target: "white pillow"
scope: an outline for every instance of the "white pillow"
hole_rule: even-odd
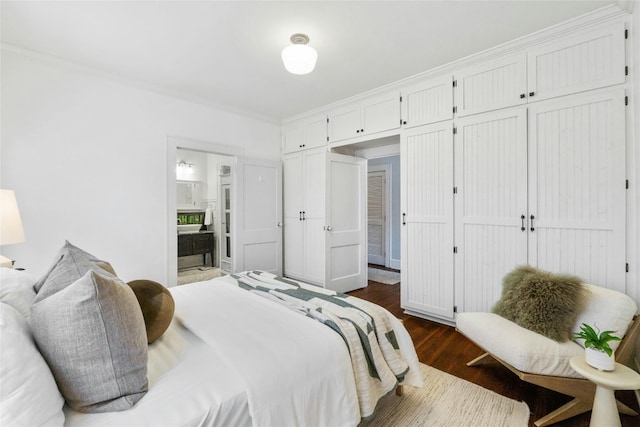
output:
[[[35,297],[35,291],[33,286],[36,281],[23,271],[17,270],[10,268],[0,268],[0,301],[10,305],[23,315],[26,319],[30,317],[30,307]]]
[[[52,374],[43,358],[35,346],[28,323],[20,313],[8,304],[0,303],[0,334],[2,338],[0,342],[0,376],[2,383],[0,390],[0,426],[63,426],[65,417],[62,409],[65,401],[58,389]]]

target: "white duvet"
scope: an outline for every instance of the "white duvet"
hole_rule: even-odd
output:
[[[176,305],[174,321],[165,334],[149,348],[149,392],[129,411],[83,415],[65,407],[66,426],[257,426],[263,427],[311,426],[356,426],[361,420],[352,368],[347,348],[342,338],[324,325],[276,304],[267,304],[264,299],[219,279],[171,288]],[[399,344],[411,369],[402,384],[422,386],[417,357],[408,333],[397,319],[392,315]]]
[[[221,282],[203,282],[171,291],[180,310],[175,314],[186,326],[219,354],[227,364],[231,365],[247,390],[248,406],[254,425],[263,427],[298,426],[356,426],[360,420],[358,401],[348,351],[341,337],[326,326],[276,304],[266,303],[263,298],[229,284]],[[233,321],[219,321],[215,319],[225,319]]]

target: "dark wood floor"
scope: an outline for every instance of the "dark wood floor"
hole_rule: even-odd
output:
[[[400,306],[400,284],[387,285],[369,281],[369,287],[349,293],[352,295],[381,305],[402,320],[413,340],[420,361],[448,373],[479,385],[513,399],[526,402],[531,411],[530,426],[535,427],[533,422],[570,400],[567,396],[521,381],[510,371],[495,361],[478,367],[467,367],[466,362],[482,354],[482,350],[451,327],[404,314]],[[589,412],[554,425],[558,427],[589,427],[590,412]],[[633,392],[616,392],[617,397],[634,410],[639,411],[638,405]],[[623,427],[640,426],[640,418],[622,415],[621,419]]]

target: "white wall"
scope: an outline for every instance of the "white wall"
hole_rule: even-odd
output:
[[[16,260],[16,266],[26,268],[34,277],[43,274],[65,239],[112,263],[118,274],[125,280],[144,278],[167,283],[167,174],[176,170],[167,170],[167,136],[178,136],[224,145],[240,145],[249,156],[276,160],[280,158],[280,128],[276,124],[157,94],[85,69],[3,48],[1,67],[2,100],[1,113],[0,181],[2,188],[15,189],[25,229],[26,242],[2,247],[2,254]]]

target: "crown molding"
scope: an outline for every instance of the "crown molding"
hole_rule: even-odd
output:
[[[71,61],[55,56],[27,49],[3,42],[1,42],[0,47],[1,52],[9,52],[75,70],[82,73],[92,75],[117,83],[121,85],[130,87],[190,103],[196,104],[223,112],[241,116],[255,120],[261,121],[276,125],[282,124],[278,119],[249,111],[244,110],[220,103],[214,102],[204,98],[166,89],[159,85],[142,80],[102,70],[95,67]]]

